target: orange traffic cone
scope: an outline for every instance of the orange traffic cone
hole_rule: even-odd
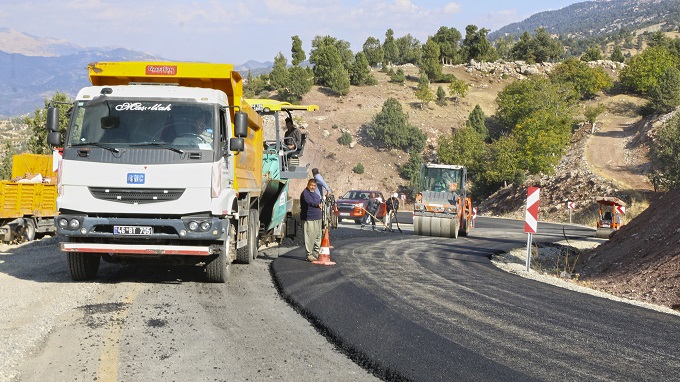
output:
[[[312,262],[313,264],[324,265],[335,265],[336,263],[331,261],[330,256],[330,246],[329,231],[328,226],[325,230],[323,238],[322,238],[318,260]]]

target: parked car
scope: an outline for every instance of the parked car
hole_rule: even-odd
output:
[[[368,190],[351,190],[346,192],[343,196],[335,201],[337,209],[333,212],[338,218],[338,222],[340,222],[344,219],[353,220],[356,224],[360,224],[365,214],[365,209],[369,200],[377,196],[381,197],[382,202],[376,215],[377,219],[382,219],[386,214],[386,207],[384,195],[380,191]]]

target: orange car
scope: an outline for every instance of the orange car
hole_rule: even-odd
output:
[[[386,214],[386,207],[384,195],[379,191],[365,190],[351,190],[347,192],[340,198],[335,200],[336,206],[334,213],[338,218],[338,222],[340,222],[344,219],[352,219],[356,224],[360,224],[366,213],[365,209],[368,203],[369,199],[375,198],[376,196],[381,198],[382,202],[379,207],[376,217],[381,220]]]

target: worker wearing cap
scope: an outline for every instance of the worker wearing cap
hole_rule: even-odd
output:
[[[397,211],[399,207],[399,202],[398,193],[394,193],[391,197],[387,199],[386,204],[386,208],[387,214],[385,220],[386,227],[384,230],[388,230],[393,232],[392,226],[394,219],[395,221]]]

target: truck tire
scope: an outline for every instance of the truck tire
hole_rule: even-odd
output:
[[[259,219],[259,211],[256,209],[251,209],[249,212],[249,229],[250,231],[248,236],[249,244],[248,244],[251,256],[249,257],[253,260],[256,259],[258,255],[259,241],[259,228],[260,224]]]
[[[206,277],[209,282],[218,283],[225,283],[227,279],[228,271],[227,266],[228,268],[227,260],[229,249],[230,244],[229,240],[225,240],[224,244],[220,253],[209,262],[205,266]]]
[[[25,241],[32,241],[35,239],[36,235],[36,226],[32,218],[26,218],[24,219],[23,220],[23,237]]]
[[[95,279],[97,275],[101,257],[98,255],[87,254],[79,252],[69,252],[67,258],[69,275],[73,281],[87,281]]]
[[[248,219],[247,243],[244,247],[237,249],[236,259],[238,263],[247,264],[251,264],[253,260],[257,257],[257,252],[259,223],[257,210],[253,209],[249,210]]]

